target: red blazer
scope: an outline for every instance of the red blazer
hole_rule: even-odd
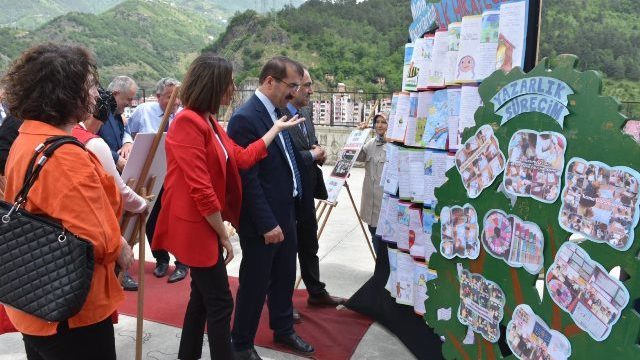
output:
[[[242,186],[239,170],[249,168],[267,156],[267,150],[264,142],[260,139],[249,145],[246,149],[239,146],[229,138],[224,130],[213,117],[209,121],[192,110],[184,109],[176,117],[170,126],[165,143],[167,167],[162,204],[152,244],[152,249],[165,249],[175,255],[177,259],[189,266],[200,267],[214,266],[218,260],[218,235],[204,217],[221,210],[223,219],[230,222],[237,228],[239,220],[242,200]],[[228,154],[227,160],[210,124],[214,126]]]

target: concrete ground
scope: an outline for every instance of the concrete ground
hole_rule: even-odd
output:
[[[332,212],[320,241],[320,255],[321,278],[327,285],[327,290],[333,295],[349,298],[373,275],[374,263],[366,244],[345,188],[340,193],[337,206]],[[379,324],[374,323],[364,336],[351,359],[389,359],[400,360],[415,359],[399,340]],[[181,329],[145,320],[144,325],[143,359],[162,360],[176,359]],[[118,358],[127,360],[135,358],[135,338],[136,318],[121,315],[119,324],[115,325],[116,342]],[[15,360],[26,359],[20,334],[0,334],[0,360]],[[356,204],[359,208],[364,169],[352,169],[349,182]],[[262,348],[256,348],[262,359],[302,359],[297,356]],[[241,256],[241,250],[236,236],[233,240],[235,258],[228,267],[229,275],[238,276]],[[203,359],[210,359],[208,346],[205,342],[203,349]],[[323,169],[326,177],[332,168],[326,165]]]

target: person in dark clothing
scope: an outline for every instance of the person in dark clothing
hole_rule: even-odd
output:
[[[17,137],[18,135],[18,130],[22,124],[23,121],[11,115],[8,115],[0,127],[0,175],[5,176],[5,166],[9,153],[11,146]]]

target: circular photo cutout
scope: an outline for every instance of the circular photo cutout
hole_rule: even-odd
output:
[[[485,245],[497,256],[506,256],[510,249],[512,236],[512,227],[511,220],[500,213],[496,212],[488,216],[484,225],[484,235]]]
[[[557,279],[552,279],[548,285],[551,292],[551,297],[560,305],[564,307],[568,307],[570,303],[571,303],[573,299],[571,293],[564,283],[563,283]]]

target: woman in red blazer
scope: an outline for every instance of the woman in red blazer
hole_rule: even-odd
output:
[[[235,144],[213,116],[218,112],[220,105],[229,105],[235,88],[232,76],[232,66],[228,61],[209,53],[201,55],[192,62],[184,80],[180,95],[184,110],[179,113],[170,125],[165,144],[167,167],[162,204],[152,245],[154,249],[166,249],[191,268],[191,294],[184,321],[178,357],[182,360],[201,358],[205,321],[207,326],[211,357],[217,359],[232,359],[230,335],[230,320],[233,304],[225,266],[233,257],[233,249],[222,220],[227,220],[237,227],[242,199],[242,187],[239,169],[247,169],[267,156],[266,148],[282,130],[298,125],[303,119],[294,118],[288,121],[283,117],[259,140],[251,144],[245,149]],[[222,257],[222,247],[226,250],[227,256]]]

